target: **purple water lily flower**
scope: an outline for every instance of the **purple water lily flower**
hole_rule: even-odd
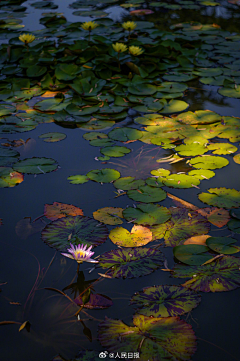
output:
[[[80,245],[79,243],[79,245],[75,247],[70,243],[71,249],[70,247],[67,251],[70,253],[60,253],[63,255],[67,257],[77,261],[79,264],[83,262],[83,261],[93,263],[97,263],[99,262],[95,260],[90,257],[95,253],[90,251],[92,248],[92,246],[90,246],[87,250],[87,245],[84,246],[84,244]]]

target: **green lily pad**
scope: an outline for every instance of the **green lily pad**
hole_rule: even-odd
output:
[[[217,122],[221,120],[221,116],[218,114],[212,111],[206,110],[200,110],[193,112],[189,111],[178,115],[176,119],[179,121],[180,121],[185,124],[193,124],[191,125],[198,124],[209,124]]]
[[[118,189],[125,190],[129,190],[136,189],[142,186],[144,186],[145,183],[144,180],[138,179],[140,180],[135,180],[135,177],[121,177],[113,183],[116,188]]]
[[[118,225],[123,223],[123,222],[121,218],[123,218],[123,214],[122,213],[123,209],[122,208],[110,207],[107,207],[99,209],[97,211],[93,212],[93,218],[105,224],[112,225]]]
[[[240,220],[236,219],[232,219],[227,223],[228,227],[232,232],[237,233],[239,234],[240,232]]]
[[[207,152],[208,152],[208,148],[205,147],[198,144],[194,144],[195,143],[191,144],[183,144],[173,149],[180,155],[187,156],[192,156],[201,155]]]
[[[228,165],[229,163],[230,162],[226,159],[222,157],[212,156],[204,155],[198,157],[192,158],[187,162],[195,168],[208,169],[217,169],[222,168]]]
[[[190,312],[193,308],[197,307],[201,300],[201,296],[198,294],[181,286],[175,286],[161,285],[159,286],[147,287],[143,289],[143,291],[138,292],[133,295],[130,301],[130,304],[134,304],[134,308],[137,308],[137,313],[148,317],[171,317],[181,315],[185,313]]]
[[[142,248],[138,247],[134,248],[116,249],[105,253],[100,256],[98,266],[104,269],[109,269],[108,275],[114,278],[134,278],[146,275],[151,273],[155,270],[163,266],[164,257],[162,252],[149,248]]]
[[[202,202],[215,207],[231,209],[229,208],[238,208],[240,205],[240,191],[238,191],[234,189],[228,189],[224,187],[220,187],[222,188],[212,188],[208,189],[208,193],[201,193],[197,196]]]
[[[240,287],[240,274],[239,270],[240,264],[240,259],[232,256],[224,256],[220,257],[205,265],[199,266],[190,266],[176,265],[171,272],[172,276],[175,278],[191,278],[190,280],[185,282],[183,286],[187,288],[190,288],[196,291],[207,292],[217,292],[230,291],[239,287]]]
[[[97,246],[105,242],[108,236],[108,231],[106,226],[91,218],[82,216],[67,216],[52,222],[45,227],[42,232],[42,240],[48,245],[53,248],[57,250],[62,251],[68,248],[70,244],[77,245],[82,244],[90,246]]]
[[[231,154],[237,151],[238,149],[237,147],[231,144],[227,143],[214,143],[207,146],[208,151],[209,150],[213,150],[212,154],[217,154],[222,155]]]
[[[137,140],[141,138],[142,136],[142,132],[134,128],[127,127],[123,127],[121,128],[116,128],[108,133],[108,135],[111,139],[124,142],[131,140]]]
[[[177,317],[161,318],[151,318],[140,315],[135,315],[133,318],[133,322],[134,326],[128,326],[120,320],[108,319],[99,324],[99,328],[98,332],[100,341],[102,345],[111,352],[128,352],[132,353],[133,350],[140,350],[140,361],[171,360],[190,360],[192,355],[196,350],[196,338],[191,326],[184,321]]]
[[[196,186],[200,184],[200,182],[199,178],[191,175],[181,174],[172,174],[164,178],[160,178],[164,185],[165,185],[169,187],[178,188],[190,188]]]
[[[196,178],[198,178],[200,180],[207,179],[207,180],[215,176],[215,173],[213,171],[206,169],[196,169],[198,170],[193,170],[188,173],[188,175],[193,176]]]
[[[161,115],[162,114],[166,114],[179,112],[183,111],[189,107],[189,104],[185,102],[186,101],[172,99],[172,100],[169,101],[169,103],[165,104],[163,110],[160,110]]]
[[[165,177],[169,175],[170,175],[170,171],[166,169],[162,168],[160,168],[156,170],[152,170],[151,173],[152,175],[161,177]]]
[[[66,134],[62,133],[54,132],[50,133],[46,133],[39,136],[40,139],[42,139],[46,142],[57,142],[62,140],[66,138]]]
[[[132,151],[129,148],[121,146],[109,146],[107,147],[101,148],[100,152],[104,155],[106,156],[113,157],[120,157],[124,156]]]
[[[72,175],[74,176],[69,176],[67,179],[69,180],[71,184],[83,184],[89,181],[89,178],[85,175]]]
[[[240,251],[240,247],[238,250],[236,247],[232,247],[237,241],[238,240],[228,237],[209,237],[206,241],[207,246],[214,251],[221,254],[232,254],[236,253]]]
[[[240,98],[240,85],[237,85],[233,86],[233,88],[227,87],[220,88],[218,91],[218,93],[224,96],[229,97],[236,98]]]
[[[120,173],[117,171],[113,169],[110,169],[106,168],[104,169],[98,170],[93,170],[87,173],[87,177],[91,180],[101,183],[109,183],[116,180],[116,179],[120,178]]]
[[[161,224],[167,221],[171,216],[171,214],[169,210],[165,207],[159,206],[160,205],[148,204],[140,204],[135,208],[129,207],[124,210],[123,213],[124,218],[128,221],[134,222],[135,224],[139,224],[144,226],[149,225]]]
[[[164,238],[166,246],[174,247],[183,243],[187,239],[193,236],[208,234],[208,232],[210,229],[210,224],[205,217],[201,216],[198,212],[193,211],[183,208],[170,208],[172,216],[170,220],[163,224],[149,227],[153,234],[153,240]]]
[[[165,199],[166,197],[166,192],[160,188],[157,188],[147,185],[145,186],[139,187],[138,189],[134,190],[129,190],[127,193],[128,197],[136,201],[139,201],[145,203],[155,202],[159,202]]]
[[[176,258],[183,263],[190,265],[201,265],[212,258],[212,256],[206,253],[209,249],[207,246],[195,244],[190,244],[188,245],[181,245],[174,247],[173,252],[175,258]]]
[[[32,157],[34,158],[29,158],[22,160],[18,162],[13,165],[13,169],[18,172],[30,174],[43,174],[54,171],[58,168],[58,164],[57,163],[54,159],[48,158],[42,158]]]
[[[46,73],[47,69],[47,67],[43,66],[36,65],[32,65],[27,68],[27,72],[26,72],[28,77],[33,78],[31,77],[37,78],[35,77],[40,77]]]
[[[150,84],[141,83],[139,84],[133,84],[129,86],[128,90],[130,94],[139,95],[152,95],[156,93],[158,89],[157,86]]]

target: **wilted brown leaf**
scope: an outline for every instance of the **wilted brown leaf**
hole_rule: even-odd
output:
[[[25,217],[25,218],[21,220],[16,224],[15,231],[18,236],[22,239],[26,239],[30,236],[36,233],[41,231],[45,226],[46,224],[40,220],[40,219],[34,222],[31,222],[31,217]]]
[[[191,237],[186,240],[185,240],[183,244],[185,245],[189,244],[193,244],[206,245],[206,240],[210,237],[212,236],[209,235],[199,235],[201,236],[197,236]]]
[[[44,211],[44,215],[49,219],[53,221],[70,215],[71,216],[83,215],[83,213],[82,209],[79,208],[72,205],[56,202],[55,201],[52,205],[46,204],[45,203]]]
[[[204,216],[207,217],[208,221],[214,225],[220,228],[226,225],[228,222],[230,218],[230,216],[228,210],[221,208],[213,207],[209,207],[207,208],[201,208],[197,210],[198,212],[199,213]]]

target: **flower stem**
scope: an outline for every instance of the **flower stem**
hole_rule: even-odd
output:
[[[120,60],[119,59],[120,53],[118,53],[118,65],[119,69],[121,69],[120,64]]]
[[[80,263],[78,263],[77,272],[78,275],[79,271]]]

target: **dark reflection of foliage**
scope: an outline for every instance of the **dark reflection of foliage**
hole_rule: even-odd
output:
[[[62,291],[64,292],[67,290],[71,290],[71,294],[74,294],[73,298],[75,299],[78,295],[82,294],[87,288],[93,289],[90,284],[94,282],[98,279],[94,279],[86,281],[85,280],[84,274],[81,270],[78,274],[77,279],[77,281],[69,284],[68,286],[64,287]]]

